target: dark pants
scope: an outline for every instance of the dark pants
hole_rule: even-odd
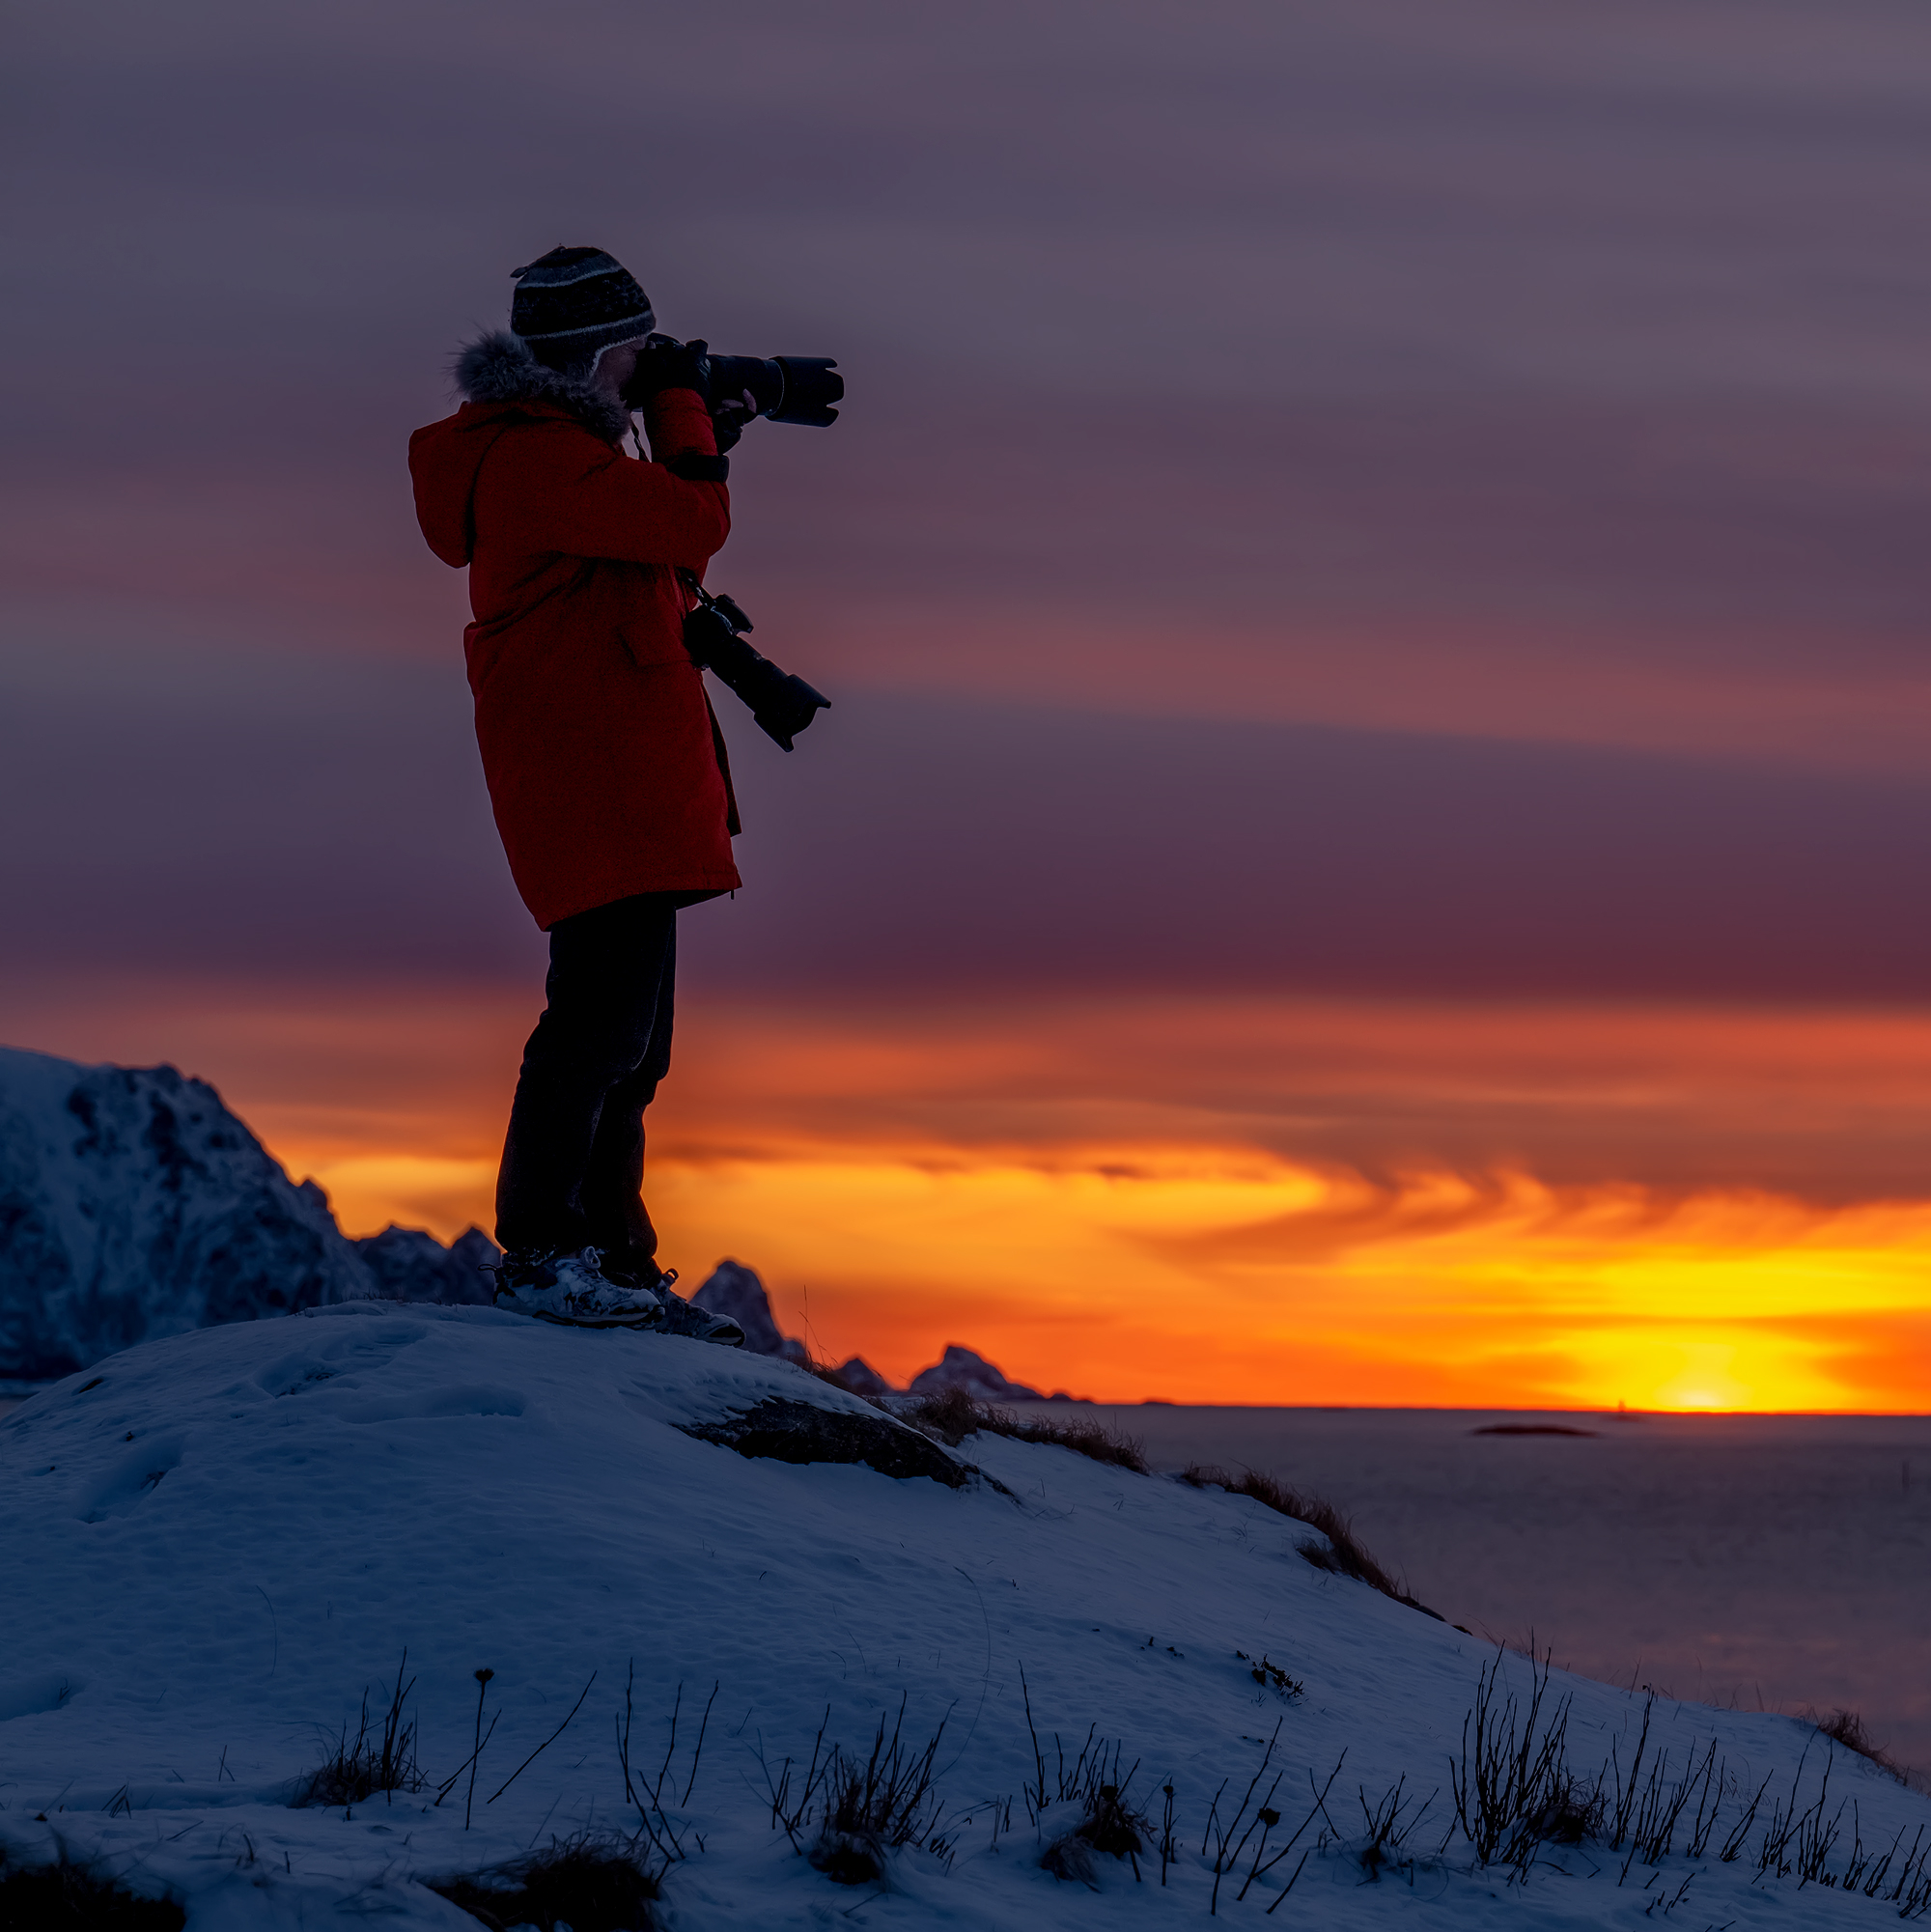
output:
[[[551,928],[546,1009],[525,1048],[498,1179],[496,1239],[505,1249],[576,1249],[588,1245],[639,1266],[656,1253],[657,1235],[640,1196],[645,1149],[642,1116],[670,1062],[677,909],[688,894],[637,895],[566,919]]]

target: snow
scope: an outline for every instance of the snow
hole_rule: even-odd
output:
[[[1343,1834],[1400,1778],[1435,1802],[1422,1834],[1431,1852],[1448,1823],[1447,1768],[1489,1650],[1470,1637],[1302,1560],[1308,1530],[1250,1501],[985,1435],[957,1451],[989,1478],[956,1489],[849,1466],[750,1459],[682,1433],[777,1399],[873,1420],[879,1412],[787,1362],[668,1336],[554,1330],[490,1309],[358,1302],[148,1341],[43,1391],[0,1422],[0,1548],[7,1552],[0,1685],[0,1839],[12,1860],[98,1855],[137,1888],[182,1897],[192,1932],[324,1924],[377,1913],[398,1927],[471,1928],[421,1881],[477,1870],[562,1834],[630,1823],[612,1730],[633,1668],[639,1757],[656,1762],[682,1685],[679,1779],[690,1763],[694,1712],[717,1691],[684,1823],[690,1857],[668,1871],[662,1918],[673,1926],[1111,1927],[1204,1917],[1214,1880],[1198,1845],[1216,1787],[1244,1788],[1276,1724],[1285,1832],[1345,1751],[1329,1806]],[[1883,1903],[1679,1853],[1617,1885],[1621,1860],[1593,1847],[1556,1851],[1519,1887],[1474,1867],[1460,1836],[1411,1875],[1369,1884],[1344,1843],[1318,1851],[1274,1922],[1366,1927],[1418,1915],[1448,1927],[1634,1927],[1694,1873],[1676,1924],[1796,1927],[1890,1922]],[[772,1828],[760,1760],[806,1759],[815,1734],[859,1748],[903,1697],[913,1741],[946,1724],[936,1764],[954,1857],[902,1851],[880,1887],[836,1887]],[[1142,1802],[1173,1782],[1182,1857],[1167,1878],[1099,1856],[1092,1890],[1042,1870],[1039,1852],[1074,1817],[1055,1806],[1036,1834],[1020,1795],[1034,1767],[1020,1671],[1046,1740],[1118,1739]],[[1734,1780],[1786,1791],[1802,1760],[1806,1804],[1826,1764],[1866,1844],[1931,1825],[1931,1805],[1787,1718],[1658,1702],[1651,1735],[1676,1761],[1712,1737]],[[380,1707],[406,1647],[425,1766],[439,1781],[469,1754],[482,1668],[487,1714],[499,1712],[465,1831],[462,1787],[325,1811],[289,1807],[294,1784],[363,1699]],[[1556,1672],[1555,1691],[1574,1696],[1568,1757],[1585,1775],[1633,1740],[1643,1698]],[[1236,1903],[1223,1885],[1219,1917],[1259,1922],[1293,1860]],[[596,1673],[578,1716],[497,1801],[489,1796],[559,1722]],[[1294,1698],[1256,1679],[1238,1652],[1268,1659],[1305,1688]],[[1012,1799],[1012,1829],[992,1845],[994,1805]]]

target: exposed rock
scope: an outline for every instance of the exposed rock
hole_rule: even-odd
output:
[[[999,1369],[971,1349],[948,1343],[939,1361],[914,1375],[908,1387],[912,1395],[938,1395],[957,1389],[980,1401],[1042,1400],[1038,1389],[1010,1381]]]
[[[145,1338],[371,1296],[378,1290],[365,1259],[336,1227],[322,1190],[310,1181],[297,1188],[210,1086],[169,1068],[89,1067],[33,1052],[0,1048],[0,1379],[32,1381],[61,1377]]]
[[[798,1464],[820,1463],[862,1464],[894,1478],[926,1477],[953,1488],[965,1487],[973,1473],[926,1436],[884,1414],[867,1415],[823,1409],[802,1401],[773,1397],[723,1421],[681,1425],[686,1435],[735,1449],[742,1455]]]
[[[809,1367],[809,1355],[803,1343],[781,1333],[772,1315],[767,1291],[755,1271],[728,1258],[721,1261],[690,1298],[693,1306],[733,1319],[745,1331],[744,1348],[751,1353],[787,1359]]]
[[[860,1357],[854,1356],[836,1368],[826,1372],[828,1380],[854,1393],[869,1397],[896,1393],[895,1386]]]
[[[378,1235],[358,1238],[354,1245],[372,1273],[379,1296],[399,1301],[459,1305],[489,1305],[492,1299],[493,1286],[481,1270],[499,1259],[500,1249],[480,1228],[472,1226],[446,1247],[428,1232],[392,1223]]]

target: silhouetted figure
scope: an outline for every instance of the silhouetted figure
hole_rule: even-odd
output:
[[[670,1063],[678,910],[739,886],[730,842],[739,827],[722,738],[682,631],[695,583],[730,531],[726,469],[693,350],[650,352],[655,392],[638,399],[637,360],[656,320],[641,286],[607,253],[560,247],[518,274],[509,328],[469,344],[456,362],[462,407],[410,438],[418,520],[433,551],[451,567],[468,566],[473,616],[463,640],[486,779],[516,885],[551,944],[546,1007],[525,1049],[497,1186],[498,1304],[578,1326],[667,1327],[737,1343],[742,1331],[674,1296],[641,1195],[645,1111]],[[622,447],[640,399],[650,459],[633,459]]]

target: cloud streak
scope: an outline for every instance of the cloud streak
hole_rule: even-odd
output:
[[[742,1248],[825,1332],[906,1368],[963,1333],[1030,1377],[1136,1394],[1182,1351],[1195,1386],[1336,1399],[1896,1400],[1924,1338],[1886,1284],[1921,1259],[1931,681],[1922,668],[1931,284],[1916,197],[1931,26],[1916,0],[1646,0],[1600,11],[1502,0],[1323,0],[1290,10],[1132,0],[910,12],[872,0],[650,12],[604,0],[439,13],[348,0],[321,11],[190,0],[172,9],[42,10],[14,35],[11,133],[22,157],[0,593],[0,1010],[6,1038],[84,1056],[176,1060],[216,1078],[292,1161],[325,1173],[350,1216],[457,1222],[479,1211],[543,952],[508,887],[476,767],[458,654],[464,588],[419,547],[401,459],[406,431],[447,409],[450,349],[504,313],[510,267],[560,239],[595,239],[636,266],[669,327],[737,350],[838,354],[853,401],[832,433],[755,428],[733,474],[738,531],[714,575],[753,609],[761,644],[832,692],[835,709],[785,761],[735,716],[747,891],[690,915],[680,1061],[657,1127],[669,1220],[686,1255]],[[1814,1302],[1758,1320],[1746,1285],[1796,1282]],[[1226,1340],[1227,1309],[1270,1341],[1254,1359]]]

